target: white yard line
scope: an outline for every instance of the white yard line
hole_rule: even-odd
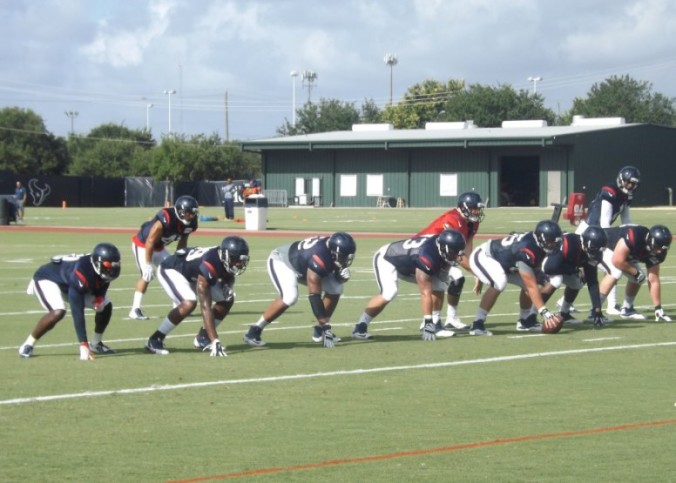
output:
[[[668,342],[627,345],[608,347],[545,352],[539,352],[507,356],[503,356],[462,361],[455,361],[398,366],[376,367],[372,368],[274,376],[261,378],[231,379],[168,385],[154,385],[143,387],[80,392],[76,393],[28,397],[0,400],[0,405],[5,406],[88,398],[139,394],[162,391],[169,391],[227,385],[264,383],[332,377],[358,376],[368,374],[450,367],[503,362],[549,357],[567,356],[600,352],[648,349],[676,346],[676,341]]]

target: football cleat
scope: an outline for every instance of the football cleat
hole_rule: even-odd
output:
[[[110,348],[102,342],[98,342],[97,344],[89,344],[90,348],[91,351],[98,354],[114,354],[117,352],[116,351]]]
[[[562,315],[563,321],[564,323],[576,325],[574,324],[582,324],[582,321],[573,317],[570,313],[566,312],[560,312],[561,317]]]
[[[625,319],[644,320],[647,318],[644,315],[639,313],[635,310],[633,306],[631,307],[622,307],[621,310],[620,314],[621,318]]]
[[[447,319],[446,324],[445,322],[444,328],[449,330],[453,329],[460,330],[465,330],[469,329],[469,325],[463,323],[458,317],[451,319]]]
[[[164,348],[163,341],[159,339],[150,337],[145,345],[146,350],[151,353],[158,355],[168,355],[169,351]]]
[[[320,343],[324,342],[323,330],[322,332],[321,326],[317,325],[316,324],[313,328],[313,334],[312,338],[313,342]],[[342,339],[334,334],[333,335],[333,340],[336,342],[340,342]]]
[[[33,350],[33,346],[27,344],[23,344],[19,349],[19,356],[22,358],[29,358],[32,356]]]
[[[608,306],[606,310],[606,314],[611,315],[621,315],[621,307],[617,304],[613,306]]]
[[[260,347],[264,346],[266,344],[261,338],[262,329],[255,325],[251,325],[247,333],[243,337],[243,341],[247,344],[251,346]]]
[[[141,309],[142,308],[132,308],[129,313],[129,318],[133,320],[149,320],[149,317],[145,315]]]
[[[494,334],[485,328],[485,320],[479,319],[473,322],[471,326],[469,331],[470,335],[477,336],[491,336]]]
[[[194,348],[201,350],[203,350],[208,346],[210,345],[210,341],[208,337],[205,335],[203,335],[200,330],[200,333],[194,338],[193,343]]]
[[[368,333],[368,326],[365,322],[361,322],[356,324],[353,330],[352,335],[352,339],[366,340],[370,339],[374,336]]]
[[[442,326],[440,322],[435,323],[435,336],[438,338],[448,338],[452,337],[456,335],[454,331],[448,330]]]

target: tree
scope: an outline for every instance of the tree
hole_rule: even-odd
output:
[[[69,168],[69,174],[83,176],[120,177],[130,176],[146,176],[150,174],[149,159],[146,154],[155,144],[151,134],[144,129],[129,129],[122,125],[110,124],[104,124],[93,129],[84,137],[71,135],[68,140],[68,147],[72,157],[72,162]]]
[[[544,98],[539,94],[531,94],[526,90],[515,91],[510,85],[502,85],[495,87],[473,84],[466,89],[458,92],[447,100],[444,113],[440,114],[440,119],[448,121],[458,121],[473,120],[476,125],[482,127],[500,127],[503,120],[545,120],[550,124],[555,124],[556,114],[551,110],[543,106]]]
[[[223,144],[218,135],[214,134],[210,136],[197,135],[190,138],[180,135],[164,138],[159,147],[153,150],[150,165],[152,176],[160,180],[181,181],[221,180],[229,173],[236,179],[260,177],[261,171],[260,155],[254,153],[242,153],[236,142]]]
[[[65,140],[56,137],[46,130],[43,119],[30,109],[23,109],[16,107],[0,109],[0,170],[8,170],[20,175],[35,175],[39,174],[48,175],[52,174],[57,175],[63,173],[68,165],[69,161]]]
[[[426,122],[443,120],[446,103],[454,96],[464,88],[464,81],[458,80],[450,80],[445,83],[433,80],[426,80],[422,83],[414,85],[407,90],[399,104],[387,106],[382,115],[382,120],[391,123],[397,129],[408,129],[423,128]]]
[[[571,110],[563,117],[569,124],[573,115],[583,115],[589,117],[622,117],[629,123],[651,123],[669,126],[676,126],[676,110],[675,99],[666,97],[662,94],[652,92],[652,83],[645,81],[638,81],[626,75],[621,77],[613,76],[600,83],[594,84],[585,98],[574,98]]]
[[[296,123],[295,127],[286,119],[284,125],[277,129],[277,133],[283,136],[345,130],[350,130],[353,124],[364,122],[380,122],[380,113],[373,100],[365,100],[360,112],[352,103],[344,102],[334,99],[327,99],[321,98],[318,104],[308,102],[300,109],[296,110]]]

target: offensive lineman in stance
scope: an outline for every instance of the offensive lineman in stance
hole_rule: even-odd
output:
[[[352,264],[356,250],[356,245],[351,235],[344,232],[337,232],[329,236],[315,236],[278,247],[270,253],[267,263],[268,274],[279,296],[273,300],[257,322],[251,325],[248,331],[243,337],[244,342],[252,346],[264,346],[265,342],[261,338],[262,330],[279,317],[298,300],[298,284],[307,285],[310,305],[317,321],[312,338],[314,342],[322,342],[325,348],[332,348],[340,339],[332,333],[330,319],[340,299],[344,284],[350,279],[350,271],[348,267]]]

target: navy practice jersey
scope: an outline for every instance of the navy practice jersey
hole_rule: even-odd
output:
[[[161,251],[165,246],[177,240],[182,236],[187,235],[197,230],[198,226],[198,222],[197,217],[194,217],[190,224],[186,226],[179,220],[174,208],[166,208],[157,212],[153,219],[143,224],[137,233],[132,239],[135,244],[140,247],[144,247],[153,226],[158,220],[162,225],[162,233],[161,237],[154,245],[154,251]]]
[[[581,268],[584,274],[584,279],[587,285],[593,307],[601,307],[599,292],[598,271],[598,265],[602,256],[602,251],[600,252],[598,260],[590,257],[582,248],[582,240],[580,235],[573,233],[564,233],[561,248],[560,250],[546,257],[542,265],[542,270],[545,274],[553,276],[558,275],[571,275],[578,274]]]
[[[588,265],[595,268],[600,261],[600,255],[598,260],[590,258],[588,254],[583,250],[581,236],[574,233],[564,233],[560,250],[548,256],[542,266],[543,272],[549,275],[565,275],[578,273],[579,269]]]
[[[608,240],[608,248],[614,250],[619,240],[622,238],[629,249],[629,261],[636,261],[645,263],[647,268],[660,264],[665,260],[668,251],[664,251],[660,254],[656,255],[651,254],[647,248],[647,240],[649,232],[649,228],[639,225],[626,225],[622,226],[605,229]]]
[[[384,259],[392,264],[400,275],[405,276],[414,276],[416,269],[420,269],[425,273],[431,276],[438,275],[441,270],[450,267],[442,258],[437,247],[436,242],[438,235],[432,236],[416,237],[409,239],[397,241],[390,244],[385,252]]]
[[[76,329],[80,333],[84,334],[85,321],[84,314],[85,303],[84,296],[91,293],[96,298],[105,296],[109,286],[109,282],[103,281],[95,271],[89,254],[54,256],[51,262],[38,268],[33,277],[34,281],[46,280],[56,283],[68,300]]]
[[[614,185],[610,184],[602,187],[590,204],[588,210],[587,224],[591,226],[596,225],[603,227],[608,227],[613,224],[617,218],[631,203],[631,197],[622,191]],[[601,208],[603,200],[611,204],[612,210],[610,220],[601,220]]]
[[[299,279],[305,281],[308,268],[323,278],[333,273],[337,268],[334,263],[332,257],[328,244],[329,237],[321,236],[315,236],[294,242],[290,245],[288,253],[289,261],[296,272]]]
[[[229,285],[234,284],[235,278],[231,273],[227,271],[219,256],[219,247],[193,247],[179,250],[174,254],[166,258],[161,264],[161,269],[172,269],[178,271],[187,280],[193,283],[197,281],[199,275],[203,276],[211,287],[220,280]]]
[[[493,240],[490,244],[490,249],[491,257],[498,261],[506,273],[518,271],[517,264],[522,263],[534,270],[539,268],[546,254],[537,244],[533,232],[518,234],[514,234],[498,240]]]

